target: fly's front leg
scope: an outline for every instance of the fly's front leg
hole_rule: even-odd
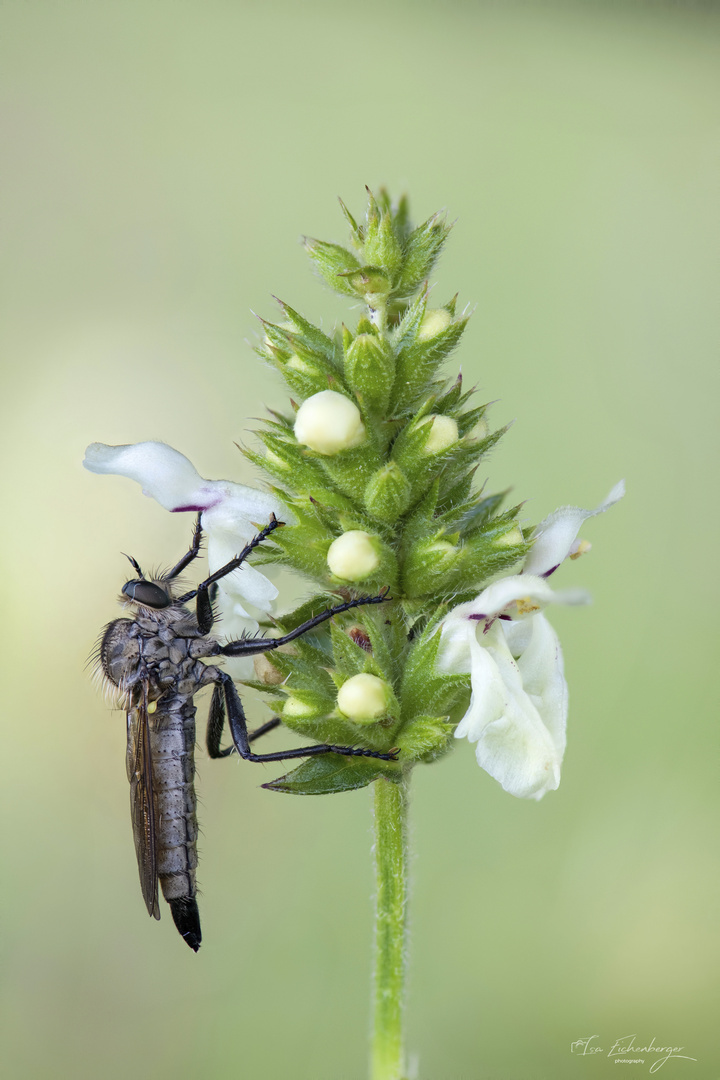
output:
[[[199,512],[195,523],[191,545],[188,551],[169,572],[166,577],[166,580],[171,580],[178,576],[198,555],[201,549],[202,532],[201,519],[202,514]]]
[[[247,761],[266,762],[316,756],[332,753],[348,756],[358,756],[390,761],[397,760],[397,753],[383,753],[363,748],[323,744],[296,748],[289,751],[255,755],[250,748],[251,737],[255,737],[269,728],[259,729],[252,736],[248,733],[246,719],[241,701],[232,678],[220,669],[215,669],[217,681],[212,699],[208,729],[208,749],[211,756],[226,756],[234,750]],[[234,746],[220,752],[219,743],[225,716],[225,709]]]
[[[214,584],[240,567],[254,549],[276,529],[284,525],[272,515],[268,525],[246,545],[237,556],[198,585],[196,589],[189,592],[178,599],[177,603],[185,603],[196,597],[196,617],[201,634],[207,635],[212,628],[214,621],[210,590]]]
[[[241,656],[253,655],[273,650],[298,638],[334,616],[360,606],[377,604],[391,600],[387,588],[375,596],[360,597],[325,610],[299,626],[284,636],[272,639],[260,638],[250,638],[228,643],[219,646],[218,651],[212,655]]]

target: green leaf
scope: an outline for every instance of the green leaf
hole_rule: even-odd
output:
[[[358,225],[353,216],[341,198],[338,198],[343,213],[351,228],[353,241],[357,247],[361,246],[364,238],[364,231],[362,227]]]
[[[467,318],[457,320],[431,337],[405,344],[396,356],[396,377],[392,397],[396,409],[404,409],[410,407],[420,395],[426,394],[428,381],[433,377],[441,364],[458,344],[468,322]]]
[[[426,311],[427,303],[427,294],[422,292],[409,307],[403,316],[394,333],[394,347],[398,353],[415,340]]]
[[[440,717],[424,715],[415,717],[405,725],[397,739],[397,744],[402,754],[403,760],[431,762],[441,756],[449,749],[450,739],[456,725],[448,722],[449,716]]]
[[[353,273],[361,269],[360,263],[351,252],[337,245],[324,242],[310,238],[305,238],[304,243],[306,250],[314,262],[320,274],[331,287],[336,291],[346,295],[356,296],[357,292],[345,275]]]
[[[372,652],[372,656],[378,667],[380,676],[391,686],[395,685],[403,665],[403,661],[407,646],[407,629],[404,615],[400,605],[392,605],[389,610],[382,605],[376,608],[367,608],[360,610],[360,623],[369,635]]]
[[[335,754],[328,754],[311,758],[289,773],[263,785],[268,790],[301,795],[333,794],[365,787],[380,777],[399,782],[401,778],[401,771],[397,766],[374,759],[357,757],[346,757]]]
[[[403,705],[403,716],[406,722],[420,716],[448,714],[458,697],[467,691],[470,683],[469,675],[453,675],[440,672],[437,668],[437,659],[441,635],[436,619],[432,619],[421,635],[413,644],[406,662],[400,695]]]
[[[347,678],[365,672],[376,673],[368,663],[371,659],[370,655],[362,648],[354,642],[346,632],[337,626],[333,625],[330,632],[333,645],[333,651],[336,671]]]
[[[395,524],[410,505],[411,489],[407,479],[396,462],[391,459],[370,478],[364,493],[365,506],[369,514],[387,524]]]
[[[292,323],[297,332],[295,336],[298,341],[308,349],[323,356],[337,371],[342,371],[342,360],[335,342],[286,303],[275,297],[287,319]]]
[[[347,349],[345,364],[345,373],[348,384],[368,406],[379,411],[383,410],[387,407],[395,376],[395,358],[387,343],[375,333],[358,333]]]
[[[397,291],[402,295],[411,295],[429,275],[449,234],[451,226],[447,225],[440,213],[434,215],[411,233],[405,245],[403,269],[398,282]]]
[[[403,261],[403,252],[401,243],[395,233],[390,212],[384,212],[381,216],[375,215],[368,219],[364,248],[364,256],[367,263],[381,268],[393,284],[396,281]]]
[[[464,514],[459,524],[461,534],[466,537],[471,535],[480,529],[486,524],[502,503],[509,492],[509,488],[504,491],[488,496],[477,503],[471,510]]]

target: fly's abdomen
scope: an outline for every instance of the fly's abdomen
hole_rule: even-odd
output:
[[[194,782],[195,711],[191,698],[174,696],[163,700],[162,705],[150,718],[154,786],[156,806],[157,848],[157,870],[163,894],[169,904],[177,928],[194,949],[200,945],[200,926],[196,900],[197,832],[196,800]]]

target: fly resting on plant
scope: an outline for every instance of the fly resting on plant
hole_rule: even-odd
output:
[[[214,684],[207,735],[209,757],[224,757],[235,751],[248,761],[265,762],[333,753],[395,760],[395,755],[362,748],[321,744],[259,755],[250,750],[251,741],[280,724],[278,717],[248,733],[243,706],[232,678],[220,668],[202,663],[201,657],[245,656],[266,652],[294,640],[333,616],[361,605],[381,603],[387,598],[387,590],[376,596],[360,597],[328,609],[278,639],[249,638],[221,644],[210,635],[214,622],[211,590],[215,583],[241,566],[252,550],[282,524],[274,518],[236,557],[189,592],[175,596],[176,578],[200,553],[202,530],[199,515],[189,550],[169,572],[156,578],[145,578],[136,560],[129,558],[138,576],[123,586],[121,602],[133,615],[113,621],[102,632],[97,651],[98,668],[127,711],[127,768],[131,791],[131,814],[142,893],[149,913],[159,920],[158,881],[180,934],[195,952],[200,947],[201,933],[196,895],[197,837],[196,797],[194,788],[195,694],[204,686]],[[220,740],[226,714],[233,745],[221,751]],[[195,598],[195,613],[184,605]]]

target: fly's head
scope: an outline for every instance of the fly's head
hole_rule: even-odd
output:
[[[137,562],[133,557],[127,556],[139,577],[127,581],[122,588],[121,602],[125,604],[130,603],[137,605],[142,608],[153,610],[160,610],[171,606],[174,600],[170,583],[162,578],[146,578]]]

